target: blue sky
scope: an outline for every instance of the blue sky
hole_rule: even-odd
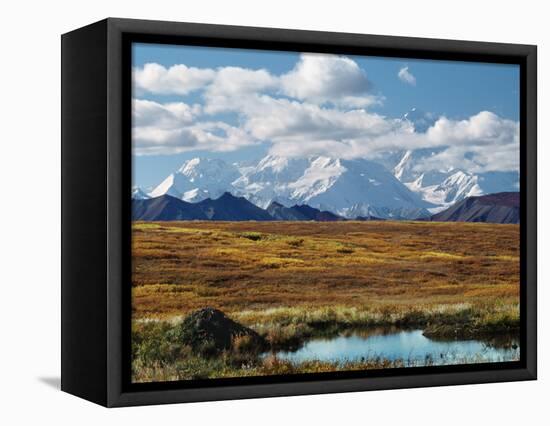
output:
[[[147,121],[147,125],[139,128],[140,142],[136,144],[134,160],[134,184],[146,188],[154,186],[188,159],[198,156],[218,157],[230,161],[252,161],[270,151],[287,152],[287,148],[302,139],[313,145],[315,137],[322,129],[309,129],[290,135],[268,126],[274,123],[264,123],[246,105],[232,106],[232,102],[247,99],[275,103],[277,99],[293,102],[297,108],[318,107],[335,116],[334,123],[340,123],[338,113],[361,109],[366,113],[357,120],[367,120],[371,117],[385,117],[385,122],[376,125],[387,128],[362,139],[357,134],[357,124],[350,125],[355,131],[329,140],[320,138],[316,146],[336,147],[337,151],[351,143],[349,152],[356,151],[358,155],[369,156],[372,151],[357,149],[360,143],[366,146],[375,138],[384,138],[383,132],[397,132],[390,119],[398,118],[414,107],[436,119],[443,116],[450,120],[448,134],[459,138],[458,144],[472,143],[473,151],[465,149],[461,152],[476,152],[476,141],[469,142],[476,130],[464,130],[469,136],[468,140],[455,135],[460,130],[460,120],[468,120],[483,111],[491,111],[490,122],[482,128],[500,132],[494,143],[504,144],[512,122],[519,122],[519,67],[510,65],[350,56],[347,62],[305,62],[300,53],[145,44],[133,44],[133,69],[145,71],[145,64],[157,64],[161,66],[156,74],[143,74],[134,85],[134,99],[153,102],[157,105],[182,104],[202,111],[186,114],[185,124],[177,124],[178,114],[168,125],[164,116],[161,126],[163,131],[169,128],[171,134],[199,135],[198,141],[209,141],[202,145],[194,139],[180,138],[181,146],[178,147],[178,138],[165,136],[155,122]],[[245,88],[238,74],[224,80],[229,88],[211,82],[217,78],[216,70],[228,67],[251,70],[265,70],[269,77],[257,74]],[[204,85],[189,91],[177,89],[176,83],[189,81],[196,85],[197,76],[191,73],[195,69],[212,71],[203,75]],[[227,129],[205,124],[205,128],[196,126],[200,123],[225,123],[244,139],[250,138],[249,142],[233,146]],[[334,98],[340,83],[352,96],[354,91],[362,91],[362,99],[339,103]],[[323,80],[324,71],[332,77],[327,78],[327,85],[336,85],[333,92],[314,86],[307,88],[309,74]],[[209,106],[204,93],[215,93],[215,99],[228,104],[224,107],[206,114],[204,110]],[[281,89],[270,80],[291,73],[301,79],[288,80]],[[167,73],[171,67],[184,64],[181,79],[175,72]],[[218,136],[222,145],[227,140],[227,150],[221,151],[212,142]],[[352,87],[337,79],[342,70],[342,79],[357,78]],[[332,116],[323,114],[319,119],[312,117],[311,123],[332,120]],[[165,147],[147,151],[138,147],[154,144],[158,147],[164,143]],[[433,146],[438,135],[434,133],[429,141],[419,142]],[[487,168],[480,156],[475,167]],[[502,167],[510,169],[512,161],[507,159]],[[403,71],[409,78],[401,79],[398,74]],[[280,110],[270,107],[274,114]],[[313,146],[308,152],[317,152]]]

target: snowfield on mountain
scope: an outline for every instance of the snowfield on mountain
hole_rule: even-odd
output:
[[[404,185],[388,170],[379,163],[362,159],[347,160],[325,157],[311,157],[307,159],[294,159],[269,155],[263,158],[256,166],[242,167],[227,163],[222,160],[197,158],[185,162],[179,170],[171,174],[148,195],[153,198],[163,195],[169,195],[188,202],[198,202],[208,198],[215,199],[227,192],[244,197],[265,210],[273,201],[288,207],[298,204],[304,204],[348,218],[359,216],[374,216],[383,218],[410,219],[429,216],[428,208],[437,207],[423,199]]]

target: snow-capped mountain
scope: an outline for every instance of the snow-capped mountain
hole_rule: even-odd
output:
[[[292,200],[289,196],[288,184],[300,178],[309,165],[309,161],[305,159],[294,159],[278,156],[268,155],[261,159],[256,166],[240,168],[241,175],[237,180],[233,182],[234,191],[244,196],[259,207],[266,208],[272,201],[276,201],[288,206],[292,205]]]
[[[186,162],[177,172],[170,175],[149,194],[152,198],[167,194],[188,202],[195,202],[208,198],[215,198],[226,191],[238,196],[242,196],[258,206],[265,209],[274,201],[287,207],[304,204],[345,217],[352,218],[359,216],[374,216],[384,218],[415,218],[428,216],[427,208],[436,206],[423,200],[399,181],[393,174],[380,164],[366,160],[347,160],[325,157],[313,157],[306,159],[297,159],[268,155],[258,162],[256,166],[238,167],[219,160],[192,159]]]
[[[402,150],[398,156],[394,155],[395,160],[395,165],[391,166],[390,167],[395,177],[404,183],[415,181],[424,171],[418,167],[422,166],[428,158],[434,156],[442,151],[441,149],[428,148],[430,149]],[[434,179],[435,175],[431,178]]]
[[[139,187],[133,187],[132,190],[132,199],[139,200],[145,199],[149,199],[150,197],[148,194]]]
[[[444,147],[438,148],[426,148],[411,150],[394,151],[385,153],[376,160],[392,171],[395,177],[412,191],[417,194],[425,201],[438,206],[430,209],[433,214],[469,197],[501,192],[511,192],[519,190],[519,178],[517,172],[497,172],[471,173],[456,168],[426,169],[427,160],[443,151]],[[402,120],[411,124],[416,132],[425,133],[436,121],[436,117],[417,108],[413,108],[402,116]]]
[[[437,170],[439,169],[425,170],[422,166],[430,156],[436,155],[439,151],[432,149],[403,150],[401,157],[397,163],[392,169],[394,176],[407,186],[410,190],[418,194],[423,200],[440,206],[429,210],[433,212],[437,212],[468,197],[500,192],[518,191],[518,172],[489,172],[474,174],[459,169]]]
[[[424,209],[433,206],[420,198],[400,182],[386,169],[380,164],[363,159],[353,160],[344,160],[325,157],[319,157],[311,160],[309,166],[298,180],[289,183],[290,198],[319,209],[331,211],[339,215],[350,218],[358,216],[375,216],[383,218],[416,218],[424,215]]]
[[[315,208],[329,211],[344,217],[352,218],[358,216],[375,216],[385,218],[416,218],[426,215],[426,208],[434,206],[425,202],[402,184],[387,170],[380,164],[365,160],[345,160],[327,157],[314,157],[307,159],[291,159],[273,156],[267,156],[259,162],[256,168],[247,170],[234,184],[237,191],[264,209],[274,201],[288,207],[294,204],[306,204]]]
[[[194,158],[184,163],[179,170],[171,174],[149,194],[152,198],[167,194],[188,202],[197,202],[209,198],[216,199],[224,193],[232,188],[232,182],[240,177],[240,173],[236,165],[228,164],[222,160],[218,159]]]
[[[478,184],[479,177],[459,170],[452,170],[448,172],[431,171],[422,173],[417,179],[412,182],[404,184],[412,191],[420,194],[423,199],[439,206],[435,209],[429,210],[434,212],[445,208],[450,205],[462,200],[468,197],[482,195],[483,191]]]

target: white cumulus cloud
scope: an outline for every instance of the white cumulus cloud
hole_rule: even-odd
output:
[[[148,63],[140,68],[138,67],[133,69],[133,79],[137,92],[148,92],[156,94],[172,94],[185,95],[191,92],[202,88],[214,79],[216,73],[213,69],[188,67],[182,64],[172,66],[167,68],[156,63]]]
[[[242,129],[223,122],[203,121],[196,118],[202,113],[202,108],[198,105],[191,106],[181,102],[163,103],[139,99],[134,99],[132,103],[132,137],[135,155],[166,155],[179,153],[191,150],[230,151],[252,144],[254,140]]]
[[[410,72],[408,66],[405,66],[400,69],[397,75],[400,80],[405,83],[415,86],[416,84],[416,79],[414,75]]]
[[[380,115],[366,108],[381,101],[381,95],[373,95],[372,86],[365,71],[352,59],[336,55],[302,54],[293,68],[287,73],[276,75],[265,69],[249,69],[240,67],[196,68],[178,65],[167,68],[157,64],[150,64],[134,69],[135,95],[142,97],[133,101],[133,131],[135,154],[140,155],[171,154],[193,150],[230,151],[258,143],[268,143],[271,153],[289,157],[302,157],[316,155],[345,158],[374,158],[384,152],[408,149],[434,148],[435,153],[419,166],[426,170],[457,168],[471,172],[519,170],[519,122],[500,117],[491,111],[482,111],[462,120],[440,117],[425,131],[416,131],[411,121]],[[182,102],[159,102],[143,99],[147,93],[185,96],[194,91],[193,105]],[[398,73],[400,80],[415,85],[416,79],[405,65]],[[221,120],[218,114],[230,112],[238,116],[229,123]]]
[[[132,131],[133,148],[136,155],[168,155],[197,150],[203,150],[217,152],[232,151],[254,143],[246,132],[237,127],[231,126],[223,122],[203,122],[192,125],[166,129],[152,126],[142,127],[134,127]]]
[[[379,98],[370,93],[371,85],[366,74],[355,61],[347,57],[325,54],[302,54],[298,63],[290,72],[281,76],[281,90],[287,95],[298,99],[315,103],[331,103],[356,107],[365,107],[380,102]]]
[[[433,156],[421,166],[426,169],[435,168],[439,165],[443,164],[449,167],[466,169],[471,172],[500,171],[510,171],[519,169],[519,122],[503,118],[489,111],[482,111],[464,120],[453,120],[442,117],[425,133],[427,138],[434,146],[446,146],[447,149]]]
[[[160,103],[148,100],[138,99],[133,99],[132,106],[133,127],[153,126],[161,128],[171,128],[181,126],[182,123],[191,123],[201,111],[201,105],[195,105],[191,106],[182,102]]]
[[[204,92],[205,102],[205,112],[213,114],[223,111],[239,111],[246,107],[250,100],[249,98],[263,92],[277,89],[278,79],[267,71],[263,69],[257,70],[253,70],[236,67],[223,67],[218,70],[214,79],[211,84],[206,87]]]

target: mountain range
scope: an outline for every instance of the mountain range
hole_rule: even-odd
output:
[[[441,211],[469,197],[501,192],[514,192],[519,190],[519,174],[515,171],[484,171],[477,173],[472,173],[457,167],[439,167],[440,161],[434,161],[447,147],[426,148],[411,150],[402,150],[386,152],[376,160],[382,164],[401,182],[424,200],[437,206],[429,209],[432,214]],[[418,132],[425,132],[436,123],[437,116],[424,112],[417,108],[413,108],[402,116],[402,120],[410,125]],[[467,152],[465,158],[470,157]]]
[[[267,210],[260,208],[243,197],[238,197],[226,192],[216,199],[208,198],[196,203],[190,203],[166,194],[158,197],[146,199],[134,199],[132,205],[132,219],[144,221],[196,220],[237,221],[266,221],[281,220],[304,221],[338,221],[344,219],[332,213],[316,209],[306,205],[295,205],[289,208],[283,206],[275,202],[271,203]]]
[[[243,197],[262,209],[266,209],[273,201],[287,207],[306,204],[314,208],[347,218],[353,218],[359,216],[399,219],[413,219],[430,216],[429,209],[438,206],[425,200],[402,183],[388,170],[381,164],[363,159],[349,160],[325,157],[313,157],[306,159],[292,159],[270,155],[265,157],[256,165],[242,167],[235,164],[229,164],[219,159],[195,158],[184,163],[181,168],[171,174],[149,193],[139,188],[133,188],[133,199],[155,198],[164,195],[169,195],[183,201],[195,203],[208,199],[216,199],[227,192],[239,197]]]
[[[347,159],[323,156],[312,156],[308,158],[290,158],[282,156],[268,155],[256,162],[242,163],[231,163],[215,158],[194,158],[185,162],[149,192],[137,187],[133,189],[132,199],[141,200],[167,195],[189,203],[196,203],[210,199],[215,200],[227,193],[244,198],[262,210],[278,210],[283,215],[292,214],[283,209],[302,204],[344,218],[351,219],[359,217],[389,219],[428,219],[434,214],[442,211],[469,197],[501,192],[513,192],[518,190],[519,177],[517,172],[485,172],[473,173],[457,168],[443,168],[427,165],[438,164],[437,157],[444,148],[424,149],[387,151],[372,159]],[[418,131],[424,132],[436,122],[434,117],[414,108],[400,119]]]
[[[517,172],[505,172],[493,171],[474,174],[460,169],[452,168],[446,170],[442,169],[423,169],[422,165],[426,164],[430,157],[436,156],[440,151],[433,149],[405,150],[399,153],[401,157],[392,169],[393,174],[410,190],[420,195],[422,199],[440,207],[430,211],[434,212],[446,208],[468,197],[500,192],[513,192],[518,190],[519,177]]]
[[[273,201],[265,210],[252,203],[243,197],[237,197],[227,192],[216,199],[208,198],[196,203],[190,203],[166,194],[158,197],[145,199],[134,199],[132,206],[132,219],[143,221],[200,220],[235,221],[317,221],[323,222],[332,221],[342,221],[347,219],[328,211],[322,211],[305,204],[288,207]],[[499,193],[476,197],[470,197],[441,212],[422,220],[504,223],[519,223],[519,193]],[[357,216],[352,220],[385,220],[381,218],[371,216]]]

